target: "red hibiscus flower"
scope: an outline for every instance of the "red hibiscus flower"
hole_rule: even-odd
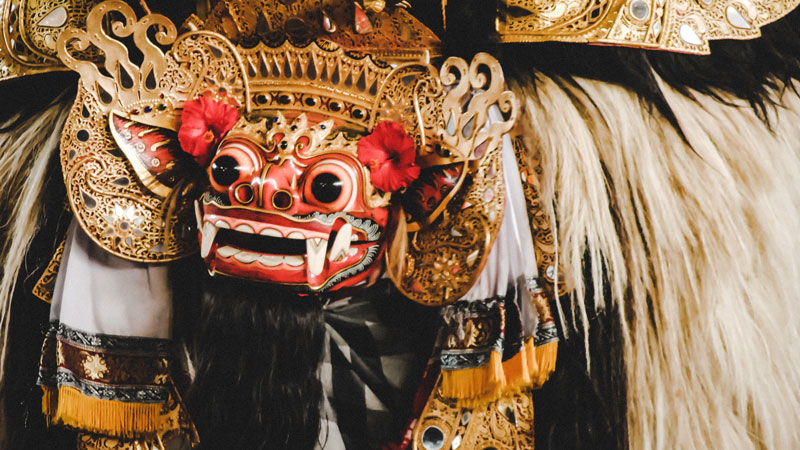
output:
[[[178,132],[178,139],[183,150],[192,155],[197,163],[203,167],[207,165],[213,155],[217,145],[224,136],[235,124],[240,116],[236,108],[226,103],[219,101],[208,95],[203,95],[194,100],[189,101],[185,103],[181,117],[181,125]]]
[[[415,165],[416,149],[415,142],[405,131],[402,125],[396,122],[384,121],[377,125],[371,134],[359,140],[358,145],[358,160],[370,170],[372,185],[384,192],[393,192],[406,187],[420,175],[420,167]]]

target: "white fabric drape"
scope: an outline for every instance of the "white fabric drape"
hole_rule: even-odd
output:
[[[58,322],[85,332],[123,336],[157,338],[171,338],[172,302],[166,264],[147,264],[128,261],[112,255],[95,244],[74,220],[68,231],[63,257],[56,281],[50,315],[51,322]]]

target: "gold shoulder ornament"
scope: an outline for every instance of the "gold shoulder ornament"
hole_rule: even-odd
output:
[[[724,39],[752,39],[761,36],[760,28],[781,18],[800,4],[799,0],[567,0],[549,1],[527,0],[501,0],[496,23],[501,41],[507,43],[543,42],[552,41],[626,46],[695,54],[710,54],[709,41]]]
[[[34,74],[67,69],[59,62],[56,52],[56,44],[60,33],[70,27],[83,26],[89,10],[100,1],[94,0],[0,0],[0,81]]]

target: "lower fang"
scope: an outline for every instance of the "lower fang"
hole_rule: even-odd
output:
[[[201,243],[200,254],[201,258],[206,258],[210,252],[212,246],[217,233],[217,227],[209,222],[205,222],[201,230]]]

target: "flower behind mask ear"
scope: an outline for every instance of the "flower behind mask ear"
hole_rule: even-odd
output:
[[[239,117],[239,111],[234,107],[205,94],[195,99],[185,103],[181,117],[181,125],[178,132],[178,138],[183,150],[192,155],[198,164],[205,167],[213,155],[217,145],[224,136],[235,124]]]
[[[420,175],[420,167],[415,165],[416,149],[415,142],[406,132],[401,124],[393,121],[385,121],[378,124],[371,134],[359,140],[358,145],[358,160],[370,170],[372,184],[378,189],[384,192],[393,192],[406,187]]]

